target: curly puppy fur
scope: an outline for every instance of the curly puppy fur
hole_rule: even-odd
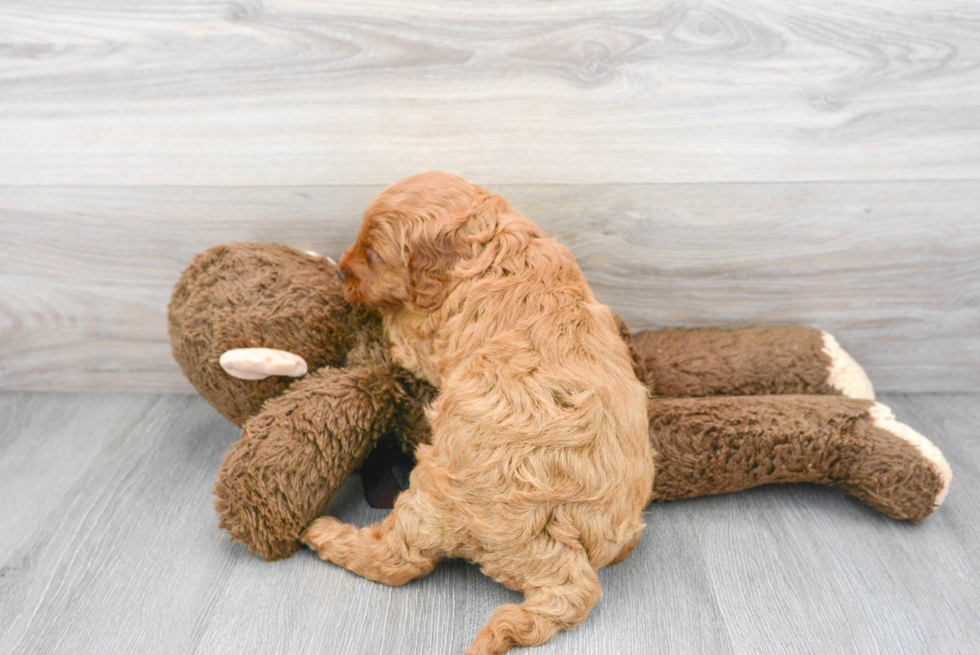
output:
[[[401,494],[386,521],[360,530],[328,517],[313,522],[302,537],[320,556],[367,578],[395,586],[429,573],[441,557],[462,557],[479,564],[488,576],[525,596],[522,604],[501,606],[478,633],[468,654],[503,653],[513,646],[536,645],[584,620],[601,595],[596,569],[623,560],[633,549],[644,526],[640,512],[650,500],[654,470],[647,423],[647,389],[634,377],[630,356],[610,310],[595,299],[571,254],[501,198],[450,174],[428,173],[401,180],[382,192],[369,204],[358,239],[341,260],[347,299],[381,309],[396,361],[440,389],[429,413],[433,444],[419,447],[409,489]]]

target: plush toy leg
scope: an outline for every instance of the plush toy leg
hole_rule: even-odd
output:
[[[712,329],[672,329],[657,331],[641,331],[631,337],[632,349],[639,360],[638,373],[654,394],[661,397],[695,397],[721,395],[819,394],[874,399],[874,392],[867,375],[830,334],[806,327],[760,326],[734,330]]]
[[[779,396],[654,399],[650,402],[651,443],[656,453],[657,473],[654,484],[654,500],[667,500],[730,492],[774,482],[805,482],[842,486],[845,491],[890,517],[918,522],[930,514],[944,500],[952,474],[940,451],[924,437],[895,419],[888,407],[876,402],[826,396]]]
[[[396,383],[388,366],[371,368],[322,369],[296,382],[283,394],[266,402],[261,412],[246,422],[240,440],[226,454],[214,487],[215,507],[220,517],[220,526],[266,560],[274,560],[289,556],[299,547],[298,539],[303,528],[322,513],[334,494],[375,444],[396,410]]]

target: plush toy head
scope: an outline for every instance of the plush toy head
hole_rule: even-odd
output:
[[[379,318],[373,311],[345,303],[336,265],[329,260],[279,245],[238,243],[214,247],[196,257],[175,286],[169,310],[169,331],[175,359],[198,392],[224,416],[243,429],[242,436],[225,457],[214,489],[221,527],[266,559],[279,559],[297,550],[300,530],[321,512],[342,483],[379,443],[408,454],[430,434],[423,412],[434,390],[391,363]],[[229,351],[264,347],[296,354],[305,362],[300,379],[279,375],[251,381],[231,376],[221,365],[222,355]]]
[[[174,356],[188,380],[222,415],[238,426],[256,414],[267,399],[282,394],[295,379],[277,375],[261,380],[244,380],[230,376],[218,362],[224,353],[233,349],[265,347],[292,352],[303,358],[311,371],[327,366],[342,367],[349,352],[364,337],[375,342],[381,338],[379,318],[366,308],[352,306],[344,301],[337,267],[327,259],[274,244],[237,243],[218,246],[196,256],[174,289],[169,309],[169,330]]]

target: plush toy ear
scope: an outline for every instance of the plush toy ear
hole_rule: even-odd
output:
[[[272,376],[302,377],[307,374],[308,368],[307,362],[299,355],[283,350],[267,348],[239,348],[226,351],[219,357],[219,364],[229,375],[244,380],[262,380]]]

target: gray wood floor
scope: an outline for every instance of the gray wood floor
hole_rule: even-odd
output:
[[[193,394],[0,393],[0,654],[11,653],[461,653],[493,607],[517,597],[460,561],[443,562],[431,576],[395,590],[360,579],[303,551],[287,561],[269,564],[249,557],[217,529],[209,489],[222,454],[237,437],[237,431]],[[980,396],[967,394],[884,396],[900,418],[931,437],[943,450],[954,468],[954,481],[945,505],[919,527],[884,518],[835,490],[808,486],[767,487],[732,495],[650,506],[646,533],[631,559],[600,572],[605,595],[585,624],[538,649],[534,653],[779,653],[974,653],[980,645],[980,443]],[[384,511],[367,508],[354,478],[328,512],[362,525],[383,517]]]

